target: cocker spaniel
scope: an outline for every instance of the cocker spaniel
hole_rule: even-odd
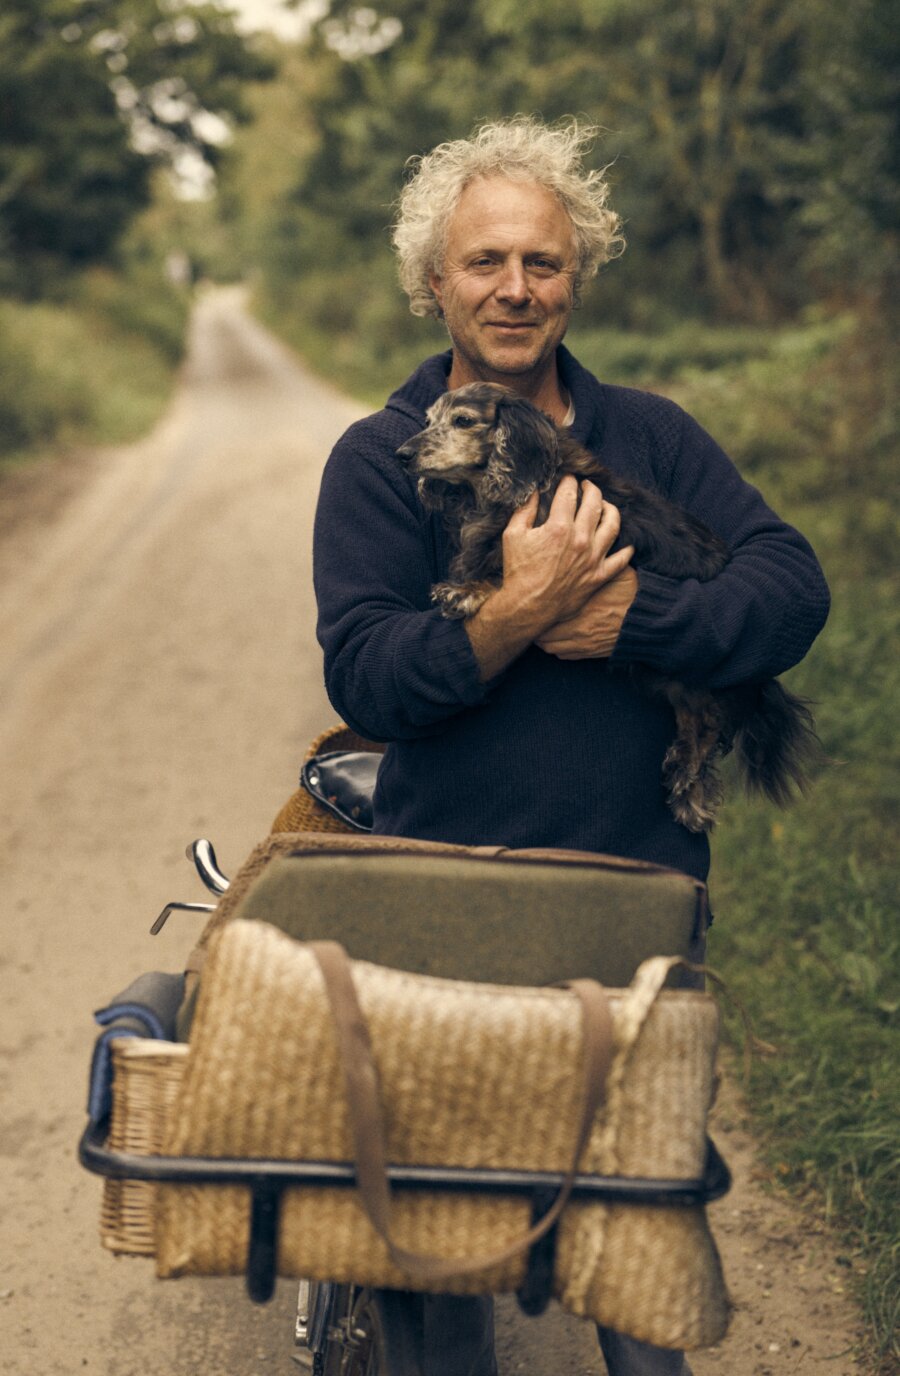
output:
[[[726,544],[692,515],[656,493],[610,472],[588,451],[529,402],[493,383],[472,383],[445,394],[428,410],[428,427],[401,446],[398,455],[418,481],[418,491],[425,507],[442,513],[454,547],[448,581],[434,586],[431,596],[448,618],[470,618],[502,580],[501,535],[511,515],[537,490],[540,494],[537,523],[544,521],[560,479],[568,473],[595,482],[621,513],[620,545],[634,545],[634,565],[675,579],[709,580],[722,570],[730,558]],[[635,665],[628,670],[643,689],[666,698],[675,712],[676,735],[663,760],[663,781],[674,817],[693,833],[711,829],[723,794],[716,761],[734,747],[745,785],[783,805],[805,781],[805,766],[819,745],[808,706],[774,679],[713,692],[688,685]]]

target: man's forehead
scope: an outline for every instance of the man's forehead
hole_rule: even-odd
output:
[[[574,232],[570,217],[560,201],[551,190],[534,181],[519,181],[496,175],[472,179],[464,188],[448,226],[450,239],[472,246],[497,247],[506,241],[524,236],[535,241],[533,247],[570,247],[574,241]]]

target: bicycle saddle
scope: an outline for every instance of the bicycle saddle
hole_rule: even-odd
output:
[[[382,757],[379,753],[364,751],[335,751],[319,754],[304,762],[301,768],[300,785],[323,806],[345,823],[359,831],[371,832],[373,824],[373,796],[378,768]]]

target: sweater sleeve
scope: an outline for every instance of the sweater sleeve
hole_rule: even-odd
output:
[[[612,663],[638,662],[698,684],[720,689],[777,675],[801,661],[824,623],[829,609],[829,594],[823,573],[809,544],[797,531],[779,519],[709,435],[687,414],[680,411],[681,431],[669,479],[668,497],[700,518],[726,541],[732,554],[722,573],[707,582],[679,581],[639,569],[639,591],[624,621]]]
[[[318,637],[324,652],[326,689],[334,707],[351,727],[372,740],[410,739],[436,733],[446,719],[486,696],[472,648],[461,622],[448,620],[430,604],[430,587],[434,580],[425,517],[411,483],[392,457],[403,436],[373,434],[371,420],[352,427],[335,448],[324,471],[314,529],[314,581],[318,607]]]

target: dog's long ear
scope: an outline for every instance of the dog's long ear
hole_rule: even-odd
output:
[[[521,502],[533,491],[547,484],[555,472],[559,456],[557,431],[551,421],[529,402],[521,398],[510,396],[498,401],[492,440],[494,451],[484,485],[494,500]]]

